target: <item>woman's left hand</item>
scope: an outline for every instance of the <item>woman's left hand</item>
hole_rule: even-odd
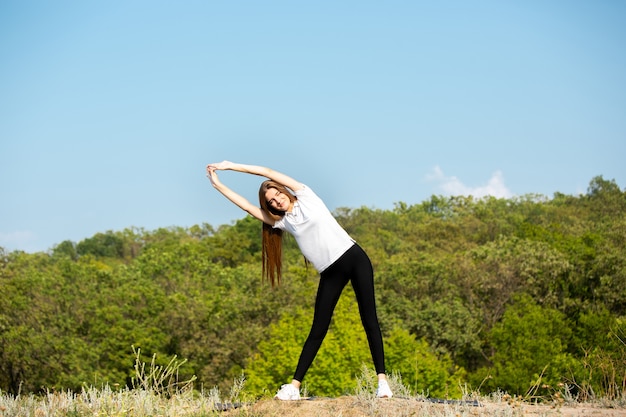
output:
[[[216,170],[212,165],[208,165],[206,169],[207,173],[207,176],[211,182],[214,188],[215,187],[216,188],[221,184],[217,175]]]

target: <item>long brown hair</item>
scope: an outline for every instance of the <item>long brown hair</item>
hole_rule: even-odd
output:
[[[282,265],[282,245],[283,231],[270,225],[263,223],[262,234],[262,276],[268,280],[273,287],[280,284]],[[275,209],[269,205],[265,196],[267,191],[271,189],[275,189],[288,197],[291,202],[298,200],[288,188],[281,184],[271,180],[267,180],[262,183],[259,189],[259,201],[261,209],[276,221],[280,220],[286,213]]]

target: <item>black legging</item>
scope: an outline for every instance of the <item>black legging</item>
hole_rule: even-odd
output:
[[[294,376],[295,380],[302,381],[314,359],[329,328],[334,309],[346,284],[351,281],[356,297],[362,322],[368,339],[370,350],[377,373],[385,373],[383,341],[376,312],[373,275],[373,269],[369,258],[360,246],[355,244],[330,266],[320,274],[320,280],[315,305],[315,309],[312,327],[302,350]]]

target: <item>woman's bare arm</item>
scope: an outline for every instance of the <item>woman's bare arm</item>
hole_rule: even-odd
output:
[[[228,161],[221,161],[223,162],[209,164],[206,169],[212,168],[216,170],[231,170],[239,172],[262,176],[277,182],[295,191],[302,189],[303,185],[294,179],[282,173],[266,167],[261,166],[241,164]]]
[[[270,225],[274,225],[275,221],[262,210],[258,207],[249,202],[246,198],[240,195],[226,186],[220,181],[216,172],[217,169],[210,164],[207,168],[207,176],[210,180],[214,188],[222,194],[229,200],[242,209],[254,217]]]

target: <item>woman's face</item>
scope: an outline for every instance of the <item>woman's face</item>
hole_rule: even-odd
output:
[[[265,194],[265,198],[269,206],[279,211],[286,212],[291,209],[291,202],[289,198],[286,194],[282,193],[276,188],[269,188]]]

